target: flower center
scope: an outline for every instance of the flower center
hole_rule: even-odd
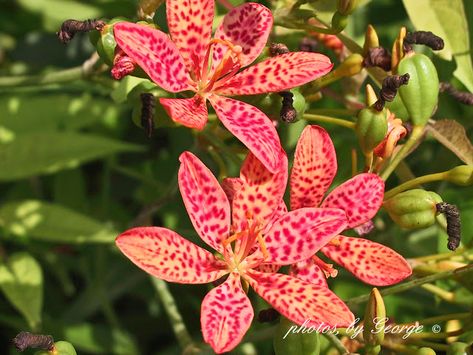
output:
[[[221,84],[226,81],[238,72],[242,65],[241,60],[242,47],[238,45],[235,45],[226,40],[214,38],[210,41],[208,46],[206,55],[201,69],[198,92],[202,94],[210,92],[217,82]],[[222,44],[228,48],[220,62],[213,71],[209,68],[210,58],[212,54],[212,47],[216,44]]]

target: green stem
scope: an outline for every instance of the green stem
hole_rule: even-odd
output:
[[[440,351],[445,352],[449,349],[449,345],[436,343],[435,342],[431,342],[419,340],[416,340],[408,343],[421,347],[427,347]]]
[[[174,298],[169,290],[166,282],[157,278],[151,277],[151,280],[156,291],[160,299],[163,304],[165,311],[170,321],[175,335],[182,349],[185,349],[192,345],[193,343],[192,339],[186,327],[182,317],[178,309]]]
[[[448,302],[452,302],[453,301],[455,296],[453,292],[449,292],[439,287],[429,283],[425,284],[421,285],[422,288],[435,295],[439,297],[443,300]]]
[[[355,125],[355,123],[344,119],[341,119],[328,116],[313,114],[309,113],[305,113],[303,117],[308,121],[312,121],[330,123],[351,129],[354,129]]]
[[[404,183],[386,192],[384,199],[386,200],[396,195],[397,194],[415,187],[422,184],[436,181],[440,181],[444,180],[446,172],[430,174],[415,178]]]
[[[397,293],[406,291],[410,289],[427,283],[431,283],[438,280],[449,278],[453,276],[457,277],[461,275],[467,274],[473,272],[473,263],[464,267],[458,269],[445,271],[419,278],[399,284],[398,285],[386,288],[380,291],[381,295],[385,296]],[[350,299],[346,301],[347,305],[351,306],[366,302],[369,300],[370,294],[367,294]]]
[[[407,141],[389,163],[385,169],[380,175],[381,178],[386,181],[390,175],[396,168],[401,161],[408,155],[411,149],[412,149],[422,136],[424,131],[424,126],[414,126],[411,135]]]
[[[338,338],[337,336],[329,332],[323,335],[334,345],[334,346],[340,353],[341,354],[345,354],[349,353],[348,351],[342,343]]]

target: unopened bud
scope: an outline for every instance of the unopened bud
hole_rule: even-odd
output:
[[[337,8],[339,13],[345,16],[349,15],[355,10],[357,6],[358,0],[339,0]]]
[[[377,33],[375,29],[372,25],[368,25],[367,29],[365,33],[365,40],[363,48],[363,54],[365,57],[368,53],[369,49],[379,47],[379,39]]]
[[[384,327],[387,320],[385,306],[382,297],[377,288],[373,288],[370,294],[370,297],[365,312],[364,321],[363,338],[367,346],[371,349],[370,354],[376,354],[376,351],[384,339]]]
[[[420,189],[412,189],[398,194],[384,202],[383,206],[395,223],[404,228],[411,229],[424,228],[432,225],[436,222],[437,208],[436,204],[442,202],[442,198],[437,194],[433,192]]]
[[[397,72],[397,68],[399,64],[399,63],[404,56],[403,43],[405,37],[407,33],[406,27],[402,27],[400,30],[399,34],[393,45],[392,52],[391,62],[392,72],[395,73]]]
[[[446,174],[445,180],[456,184],[462,186],[469,186],[473,184],[473,166],[471,165],[462,165],[454,168],[448,171]]]
[[[363,58],[360,54],[354,53],[347,57],[347,58],[331,73],[337,77],[347,77],[355,75],[361,72],[363,68]]]
[[[427,347],[423,347],[419,349],[418,349],[416,353],[416,355],[434,355],[438,354],[431,348]]]

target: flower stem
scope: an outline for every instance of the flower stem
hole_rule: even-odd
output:
[[[309,113],[305,113],[303,117],[308,121],[312,121],[321,122],[331,123],[337,125],[351,129],[354,129],[355,123],[344,119],[341,119],[328,116],[313,114]]]
[[[186,327],[182,317],[178,309],[174,299],[165,281],[152,277],[151,278],[152,283],[159,297],[163,304],[165,311],[168,316],[172,326],[175,335],[182,349],[185,349],[194,343]]]
[[[341,354],[345,354],[349,353],[348,351],[342,343],[338,338],[337,336],[329,332],[323,335],[329,340],[340,353]]]
[[[407,141],[389,163],[385,169],[380,175],[381,178],[386,181],[390,175],[396,168],[403,159],[408,155],[410,151],[415,145],[419,140],[422,136],[424,131],[424,126],[414,126],[411,135]]]
[[[430,174],[415,178],[404,183],[390,190],[385,193],[385,200],[389,199],[397,194],[422,184],[435,181],[440,181],[444,179],[446,172]]]
[[[449,292],[439,287],[429,283],[421,285],[422,288],[433,294],[437,296],[443,300],[448,302],[452,302],[453,301],[455,296],[453,292]]]
[[[453,276],[458,277],[458,276],[473,273],[473,263],[464,267],[452,270],[445,271],[408,281],[398,285],[386,288],[379,292],[384,296],[406,291],[410,289],[424,284],[433,282],[439,280],[449,278]],[[366,294],[364,295],[352,298],[346,301],[347,305],[351,306],[369,301],[370,294]]]

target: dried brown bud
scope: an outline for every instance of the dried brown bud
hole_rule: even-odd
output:
[[[279,43],[271,43],[269,49],[270,56],[274,57],[275,56],[287,53],[289,53],[289,49],[288,48],[285,44]]]
[[[443,202],[436,204],[437,213],[444,213],[447,221],[447,227],[448,243],[447,245],[448,249],[454,251],[459,247],[461,239],[461,222],[459,208],[455,205],[453,205]]]
[[[440,85],[440,92],[445,92],[449,94],[451,96],[457,101],[463,104],[468,105],[473,105],[473,94],[471,93],[458,90],[452,85],[449,83],[445,82],[441,82]]]
[[[364,59],[363,64],[366,67],[379,67],[386,71],[391,71],[391,55],[388,50],[382,47],[376,47],[374,48],[369,48],[367,54]]]
[[[141,110],[141,123],[145,131],[148,138],[151,138],[153,132],[154,126],[155,101],[154,94],[149,93],[142,93],[140,96],[142,105]]]
[[[280,315],[278,311],[277,311],[273,308],[269,308],[267,309],[261,310],[258,314],[258,321],[261,323],[271,323],[279,319]]]
[[[51,351],[54,347],[54,338],[50,335],[39,335],[33,334],[29,332],[21,332],[13,338],[12,341],[17,350],[21,352],[29,348],[41,349]]]
[[[390,102],[394,100],[395,97],[400,86],[408,84],[409,79],[410,77],[408,73],[402,75],[395,75],[389,76],[384,79],[382,84],[382,88],[379,93],[379,98],[377,102],[373,106],[376,110],[381,111],[384,107],[386,101]]]
[[[70,19],[63,22],[59,31],[56,33],[59,39],[62,43],[66,44],[72,40],[76,33],[81,32],[88,32],[94,30],[100,31],[104,27],[106,23],[101,20],[89,20],[81,21]]]
[[[442,50],[444,47],[444,43],[443,39],[437,36],[429,31],[418,31],[414,32],[410,32],[405,36],[403,44],[405,53],[412,50],[412,44],[420,44],[425,45],[429,47],[434,50]]]

